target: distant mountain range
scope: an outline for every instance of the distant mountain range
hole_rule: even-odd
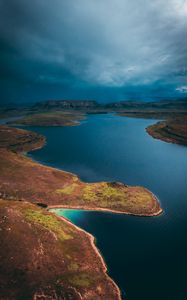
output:
[[[31,106],[30,105],[23,107],[15,107],[0,107],[0,118],[14,117],[18,117],[23,115],[27,115],[45,112],[55,112],[66,111],[73,112],[77,111],[78,112],[92,114],[116,112],[122,115],[126,115],[131,116],[135,115],[141,117],[147,116],[157,118],[163,117],[174,116],[180,115],[187,116],[187,98],[183,99],[173,100],[166,100],[154,102],[127,101],[116,102],[101,104],[96,101],[92,100],[51,100],[38,102]]]
[[[187,110],[187,98],[183,99],[177,100],[167,100],[155,102],[147,102],[129,101],[125,101],[103,104],[101,104],[95,101],[89,100],[50,100],[36,103],[35,105],[30,108],[35,111],[40,110],[48,111],[55,110],[91,110],[111,111],[126,110],[162,110]]]
[[[99,108],[103,106],[95,101],[87,100],[49,100],[47,101],[39,102],[35,104],[32,108],[35,109],[42,109],[46,110],[57,109],[88,109]]]

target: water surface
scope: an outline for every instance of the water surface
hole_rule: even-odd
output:
[[[45,164],[49,165],[78,174],[83,181],[92,182],[103,180],[112,181],[119,181],[133,185],[142,185],[150,189],[160,200],[165,213],[160,216],[148,218],[127,216],[108,213],[83,211],[59,210],[59,214],[63,214],[77,225],[91,233],[97,238],[97,245],[103,255],[108,266],[110,275],[116,282],[123,292],[124,299],[131,300],[141,299],[146,300],[187,300],[187,294],[187,257],[187,217],[187,147],[165,143],[154,139],[145,132],[145,127],[157,121],[150,120],[126,118],[110,115],[95,115],[82,122],[80,126],[70,127],[35,127],[29,128],[47,137],[47,145],[42,149],[36,151],[31,154],[33,158]]]

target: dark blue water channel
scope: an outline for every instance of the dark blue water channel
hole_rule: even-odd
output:
[[[142,185],[150,189],[160,199],[164,212],[161,216],[148,218],[113,214],[108,213],[75,211],[68,210],[64,211],[59,209],[58,214],[63,214],[76,224],[94,235],[97,240],[97,245],[104,257],[109,269],[109,273],[122,290],[124,299],[131,300],[139,299],[144,300],[187,300],[187,147],[170,144],[154,139],[145,132],[145,127],[157,121],[131,118],[125,118],[112,115],[95,115],[90,117],[79,126],[69,127],[30,127],[35,131],[46,136],[47,144],[44,148],[36,151],[31,154],[33,158],[45,164],[49,165],[78,174],[82,180],[89,182],[102,181],[120,181],[132,185]]]

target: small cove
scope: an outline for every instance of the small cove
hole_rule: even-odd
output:
[[[64,216],[80,227],[93,234],[96,238],[98,247],[104,257],[108,267],[110,276],[114,279],[123,292],[124,299],[145,299],[183,300],[187,299],[186,284],[186,271],[187,263],[186,259],[187,245],[186,237],[187,229],[186,215],[187,211],[187,187],[186,183],[187,165],[187,147],[169,144],[154,139],[145,132],[145,128],[156,121],[150,120],[124,118],[112,115],[95,115],[90,117],[79,126],[71,127],[31,127],[30,129],[46,136],[48,142],[45,147],[30,154],[34,159],[48,165],[64,170],[75,173],[80,176],[82,180],[89,182],[102,181],[120,181],[128,184],[145,186],[158,196],[164,209],[164,214],[158,217],[150,218],[135,217],[108,213],[71,210],[58,210],[59,214]]]

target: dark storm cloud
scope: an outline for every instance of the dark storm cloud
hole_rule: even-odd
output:
[[[99,95],[107,100],[108,97],[123,99],[124,97],[133,98],[138,96],[144,98],[164,97],[179,94],[185,94],[187,90],[187,2],[183,0],[114,0],[35,0],[30,1],[20,0],[0,0],[0,30],[1,40],[0,61],[2,90],[5,96],[12,98],[23,98],[30,93],[30,98],[67,97],[95,97]]]

